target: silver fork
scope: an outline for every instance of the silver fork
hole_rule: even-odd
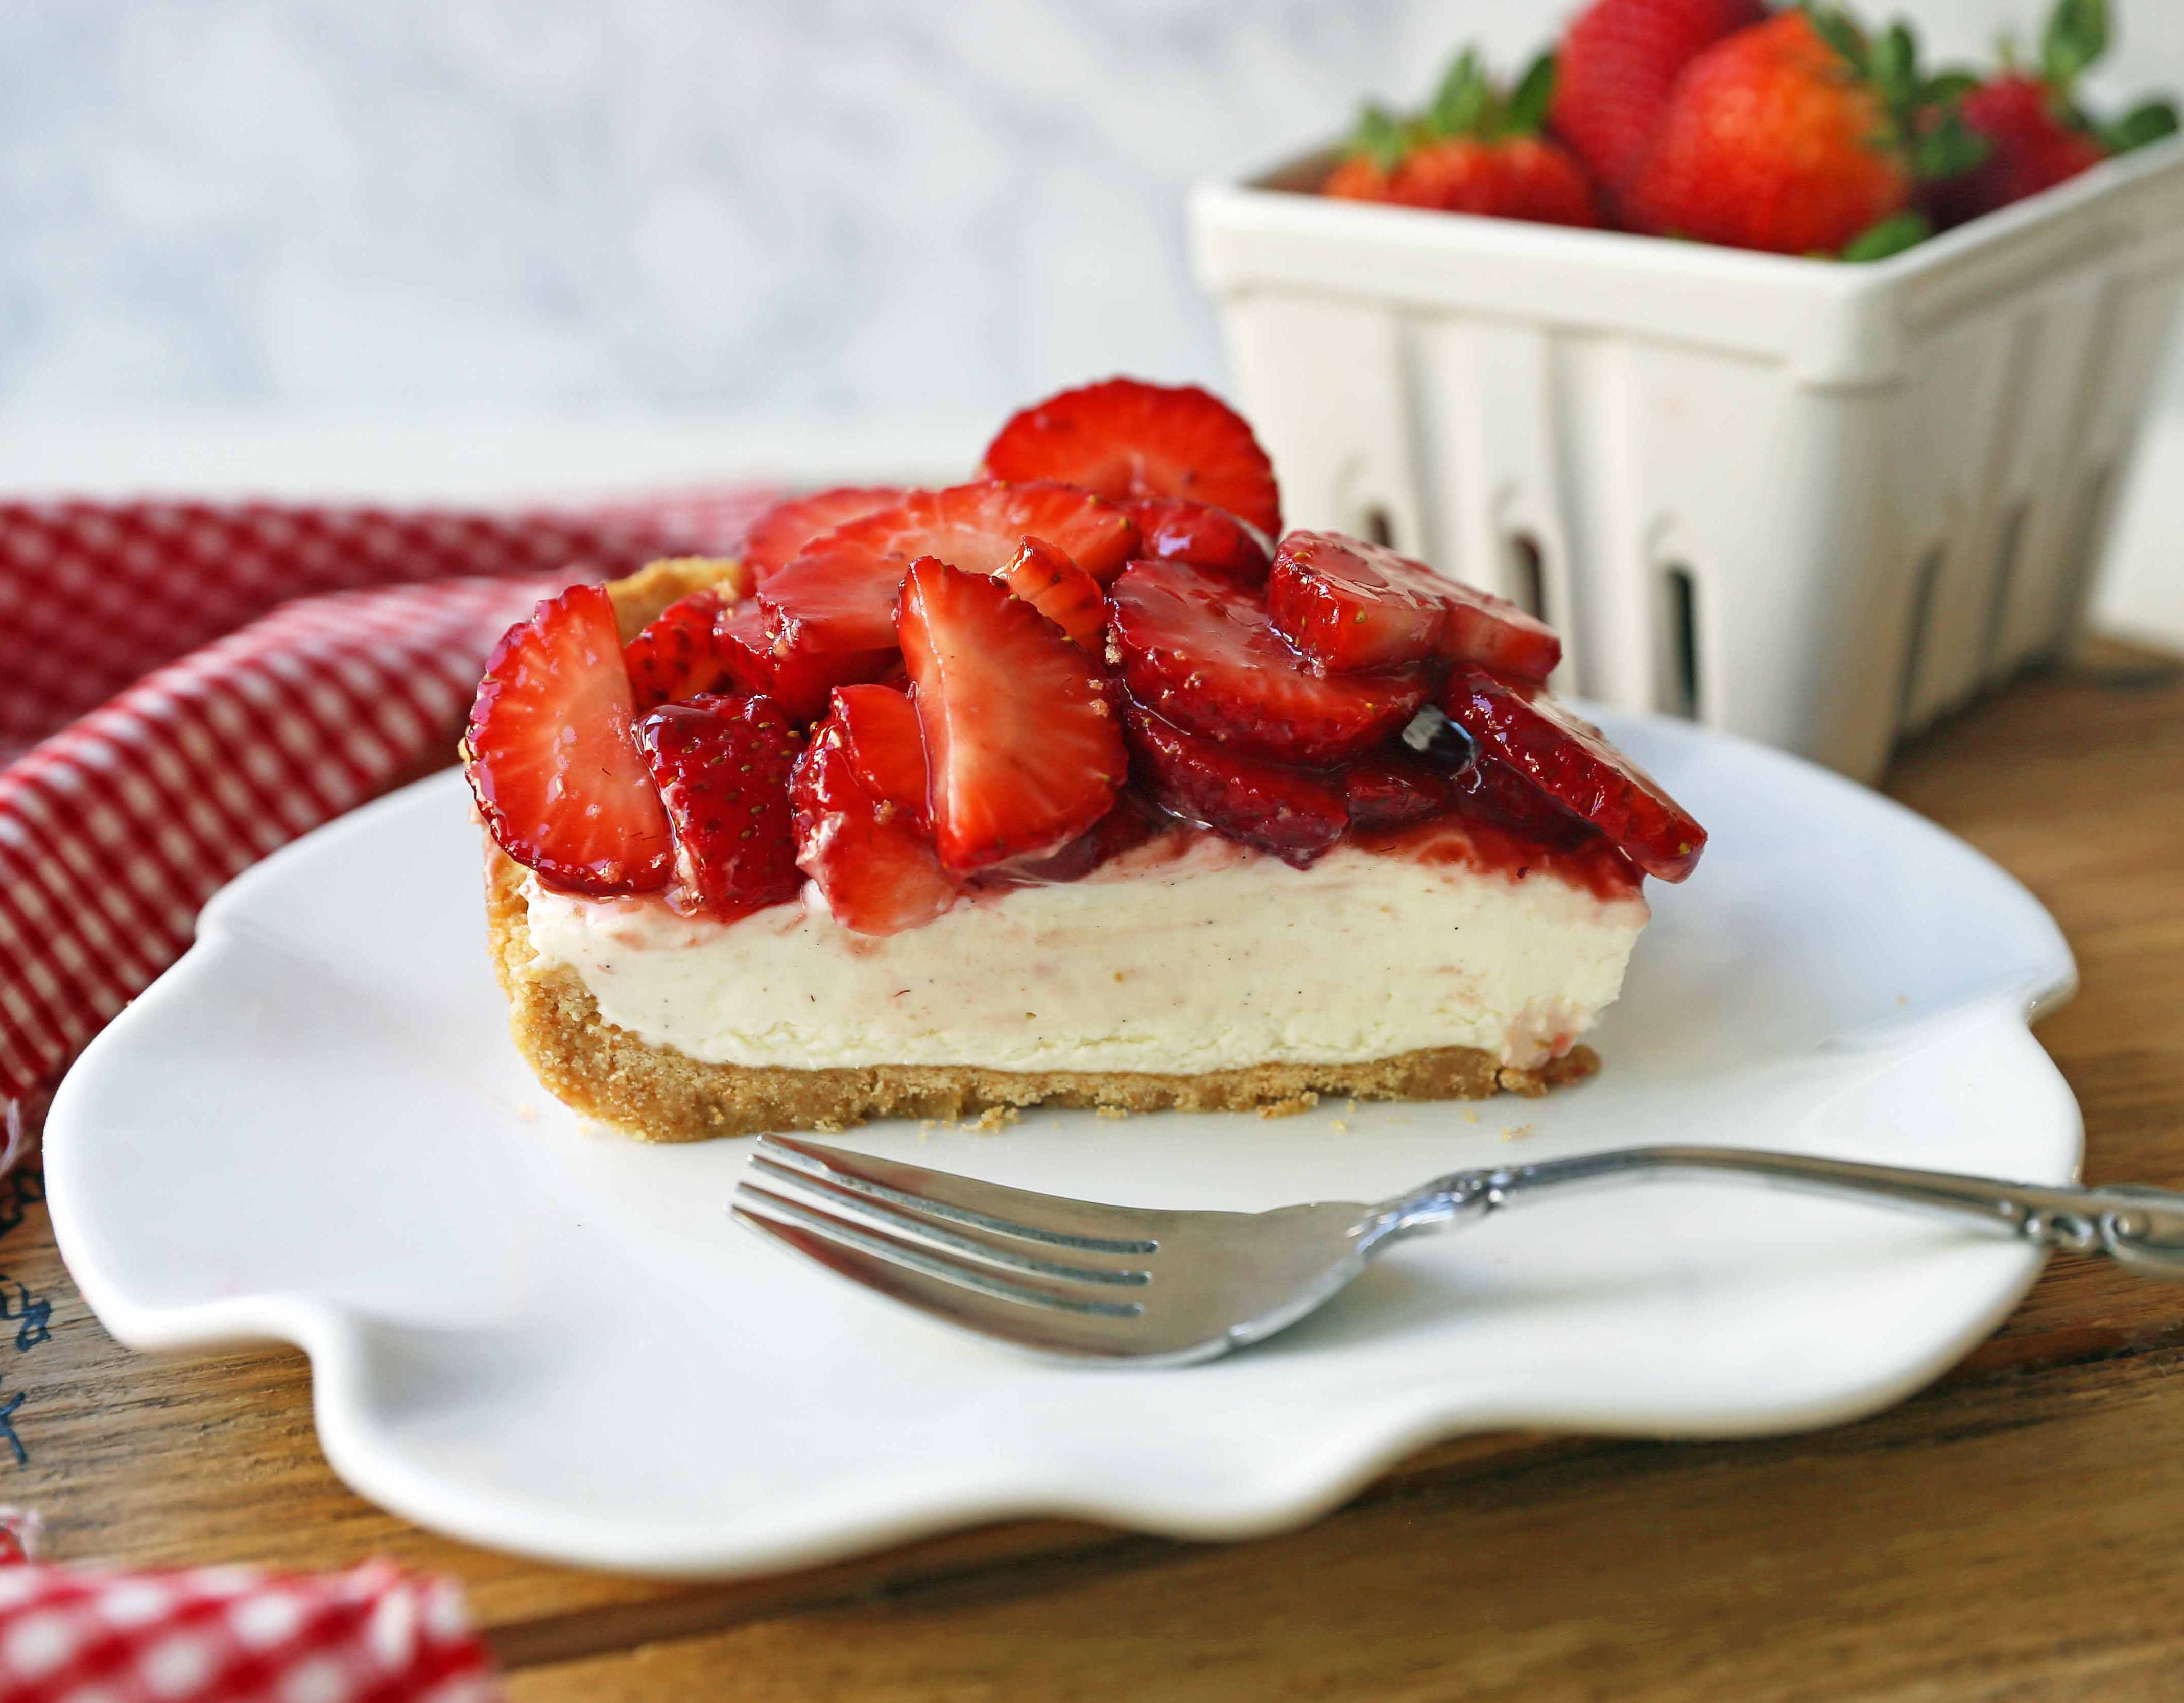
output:
[[[1190,1365],[1266,1338],[1317,1309],[1401,1238],[1477,1221],[1524,1196],[1580,1185],[1696,1172],[1721,1174],[1958,1214],[2051,1250],[2108,1256],[2142,1276],[2184,1280],[2184,1194],[2146,1187],[2057,1187],[1741,1149],[1660,1146],[1457,1172],[1383,1203],[1312,1203],[1261,1212],[1154,1210],[1106,1205],[1028,1191],[782,1136],[759,1140],[749,1167],[766,1180],[739,1183],[732,1211],[739,1222],[855,1282],[947,1322],[1050,1358],[1077,1364]]]

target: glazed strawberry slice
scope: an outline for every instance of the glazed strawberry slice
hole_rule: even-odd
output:
[[[1258,530],[1228,510],[1182,498],[1136,498],[1121,504],[1139,530],[1139,555],[1141,559],[1179,560],[1217,571],[1251,586],[1264,584],[1270,568],[1272,547]]]
[[[796,766],[790,785],[800,866],[816,882],[836,921],[857,933],[880,937],[928,922],[948,910],[961,894],[960,886],[942,869],[931,837],[915,818],[923,810],[926,765],[916,711],[906,695],[889,687],[866,685],[843,688]]]
[[[911,565],[903,587],[900,624],[901,644],[927,744],[932,821],[943,865],[957,875],[1050,853],[1089,828],[1107,812],[1128,771],[1127,757],[1103,673],[1058,628],[994,579],[925,556]]]
[[[906,493],[894,487],[856,487],[830,489],[784,500],[766,511],[748,528],[741,557],[755,582],[770,577],[811,543],[843,524],[900,503]]]
[[[1084,833],[1044,858],[1020,860],[979,877],[982,885],[989,881],[1000,885],[1060,884],[1082,879],[1106,863],[1151,838],[1162,825],[1146,806],[1125,792],[1109,812]]]
[[[582,584],[545,601],[502,638],[489,659],[475,700],[465,741],[467,776],[482,817],[499,848],[554,888],[600,898],[658,889],[669,880],[672,845],[669,821],[634,737],[632,695],[612,603],[602,587]]]
[[[669,606],[624,647],[635,710],[641,714],[661,704],[681,701],[719,688],[729,673],[729,662],[715,643],[715,629],[731,609],[718,590],[709,588],[695,592]]]
[[[1240,843],[1269,851],[1296,867],[1308,867],[1337,842],[1350,824],[1349,806],[1340,783],[1325,775],[1248,755],[1226,743],[1182,729],[1134,704],[1123,711],[1136,770],[1159,803],[1174,814]]]
[[[1271,537],[1280,533],[1279,493],[1270,463],[1247,423],[1220,400],[1197,387],[1166,387],[1120,377],[1057,394],[1011,417],[985,452],[984,470],[996,480],[1056,480],[1114,498],[1180,497],[1230,510]]]
[[[1482,746],[1469,765],[1452,777],[1453,807],[1457,814],[1496,824],[1527,840],[1563,850],[1601,837],[1598,828],[1568,810],[1522,773]]]
[[[915,705],[906,690],[878,683],[846,686],[834,692],[830,721],[838,727],[850,768],[868,795],[886,811],[897,815],[924,832],[930,833],[928,761],[922,727]]]
[[[1472,736],[1484,754],[1497,759],[1569,811],[1591,824],[1641,869],[1666,881],[1680,882],[1695,868],[1707,840],[1706,832],[1663,788],[1590,724],[1575,715],[1544,687],[1497,676],[1476,664],[1461,664],[1452,672],[1440,698],[1442,709]]]
[[[1474,661],[1528,680],[1544,681],[1560,660],[1562,644],[1552,631],[1513,604],[1446,578],[1425,565],[1379,546],[1340,534],[1296,531],[1284,539],[1274,559],[1268,589],[1273,622],[1296,648],[1328,672],[1346,672],[1434,657]]]
[[[905,571],[914,559],[930,555],[969,573],[999,575],[1012,562],[1027,536],[1053,544],[1101,585],[1114,578],[1136,547],[1136,531],[1120,509],[1087,493],[1054,484],[1006,485],[989,481],[931,492],[911,492],[900,504],[845,524],[815,541],[760,587],[760,601],[767,611],[767,631],[779,646],[800,653],[894,648],[895,604]]]
[[[838,686],[879,679],[899,663],[893,648],[872,651],[780,653],[765,631],[764,613],[754,598],[722,612],[713,637],[728,680],[739,693],[770,695],[795,723],[808,724],[826,715],[833,690]]]
[[[1082,648],[1098,655],[1103,649],[1107,605],[1100,585],[1063,552],[1038,537],[1027,537],[1018,553],[1000,574],[1012,593],[1056,624]]]
[[[1401,826],[1447,812],[1456,800],[1457,778],[1437,766],[1403,751],[1383,751],[1367,754],[1340,771],[1350,825],[1362,829]]]
[[[679,912],[727,922],[794,898],[801,888],[788,797],[789,775],[804,743],[783,710],[769,698],[708,694],[655,709],[638,723],[639,743],[673,829],[675,880],[666,893],[668,904]]]
[[[1329,766],[1368,750],[1408,720],[1426,695],[1426,675],[1419,665],[1328,677],[1317,675],[1274,628],[1263,596],[1220,575],[1178,562],[1134,562],[1111,589],[1110,654],[1137,701],[1180,727],[1229,743],[1249,754],[1306,765]]]

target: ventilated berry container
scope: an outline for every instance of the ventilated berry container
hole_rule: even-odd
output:
[[[2070,641],[2164,353],[2184,268],[2184,139],[2150,147],[1883,262],[1856,264],[1331,200],[1312,194],[1324,155],[1242,184],[1201,185],[1190,208],[1195,270],[1217,304],[1235,396],[1275,460],[1289,523],[1373,537],[1535,609],[1563,631],[1568,655],[1557,684],[1620,708],[1668,711],[1763,739],[1866,780],[1878,776],[1896,740]]]

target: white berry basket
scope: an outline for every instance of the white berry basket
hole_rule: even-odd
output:
[[[1562,687],[1623,709],[1675,712],[1801,753],[1862,780],[1877,776],[1897,738],[2068,643],[2075,632],[2165,343],[2184,267],[2184,138],[2109,162],[2066,185],[1880,262],[1852,265],[1630,236],[1335,201],[1306,192],[1325,169],[1324,155],[1243,184],[1200,185],[1190,204],[1195,270],[1216,302],[1237,399],[1274,459],[1289,523],[1373,537],[1540,611],[1566,638]]]

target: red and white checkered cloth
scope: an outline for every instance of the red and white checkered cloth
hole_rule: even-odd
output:
[[[0,1533],[0,1703],[483,1703],[499,1695],[490,1653],[469,1624],[460,1589],[453,1582],[409,1574],[383,1561],[326,1575],[278,1575],[236,1567],[138,1574],[42,1565],[23,1557],[10,1537]]]
[[[0,1105],[31,1096],[187,944],[197,911],[213,891],[278,845],[447,759],[491,643],[542,594],[581,578],[617,576],[660,555],[731,551],[772,493],[744,487],[591,508],[502,513],[420,512],[269,504],[0,503]]]
[[[588,509],[490,514],[253,504],[0,503],[0,1172],[14,1158],[48,1087],[83,1044],[187,947],[198,910],[214,890],[273,849],[387,788],[448,760],[489,647],[538,598],[578,579],[621,575],[660,555],[731,552],[771,492],[741,488]],[[489,1653],[466,1623],[459,1588],[377,1562],[320,1577],[277,1576],[232,1568],[140,1574],[37,1564],[16,1541],[27,1523],[0,1510],[0,1703],[461,1703],[496,1695]]]

